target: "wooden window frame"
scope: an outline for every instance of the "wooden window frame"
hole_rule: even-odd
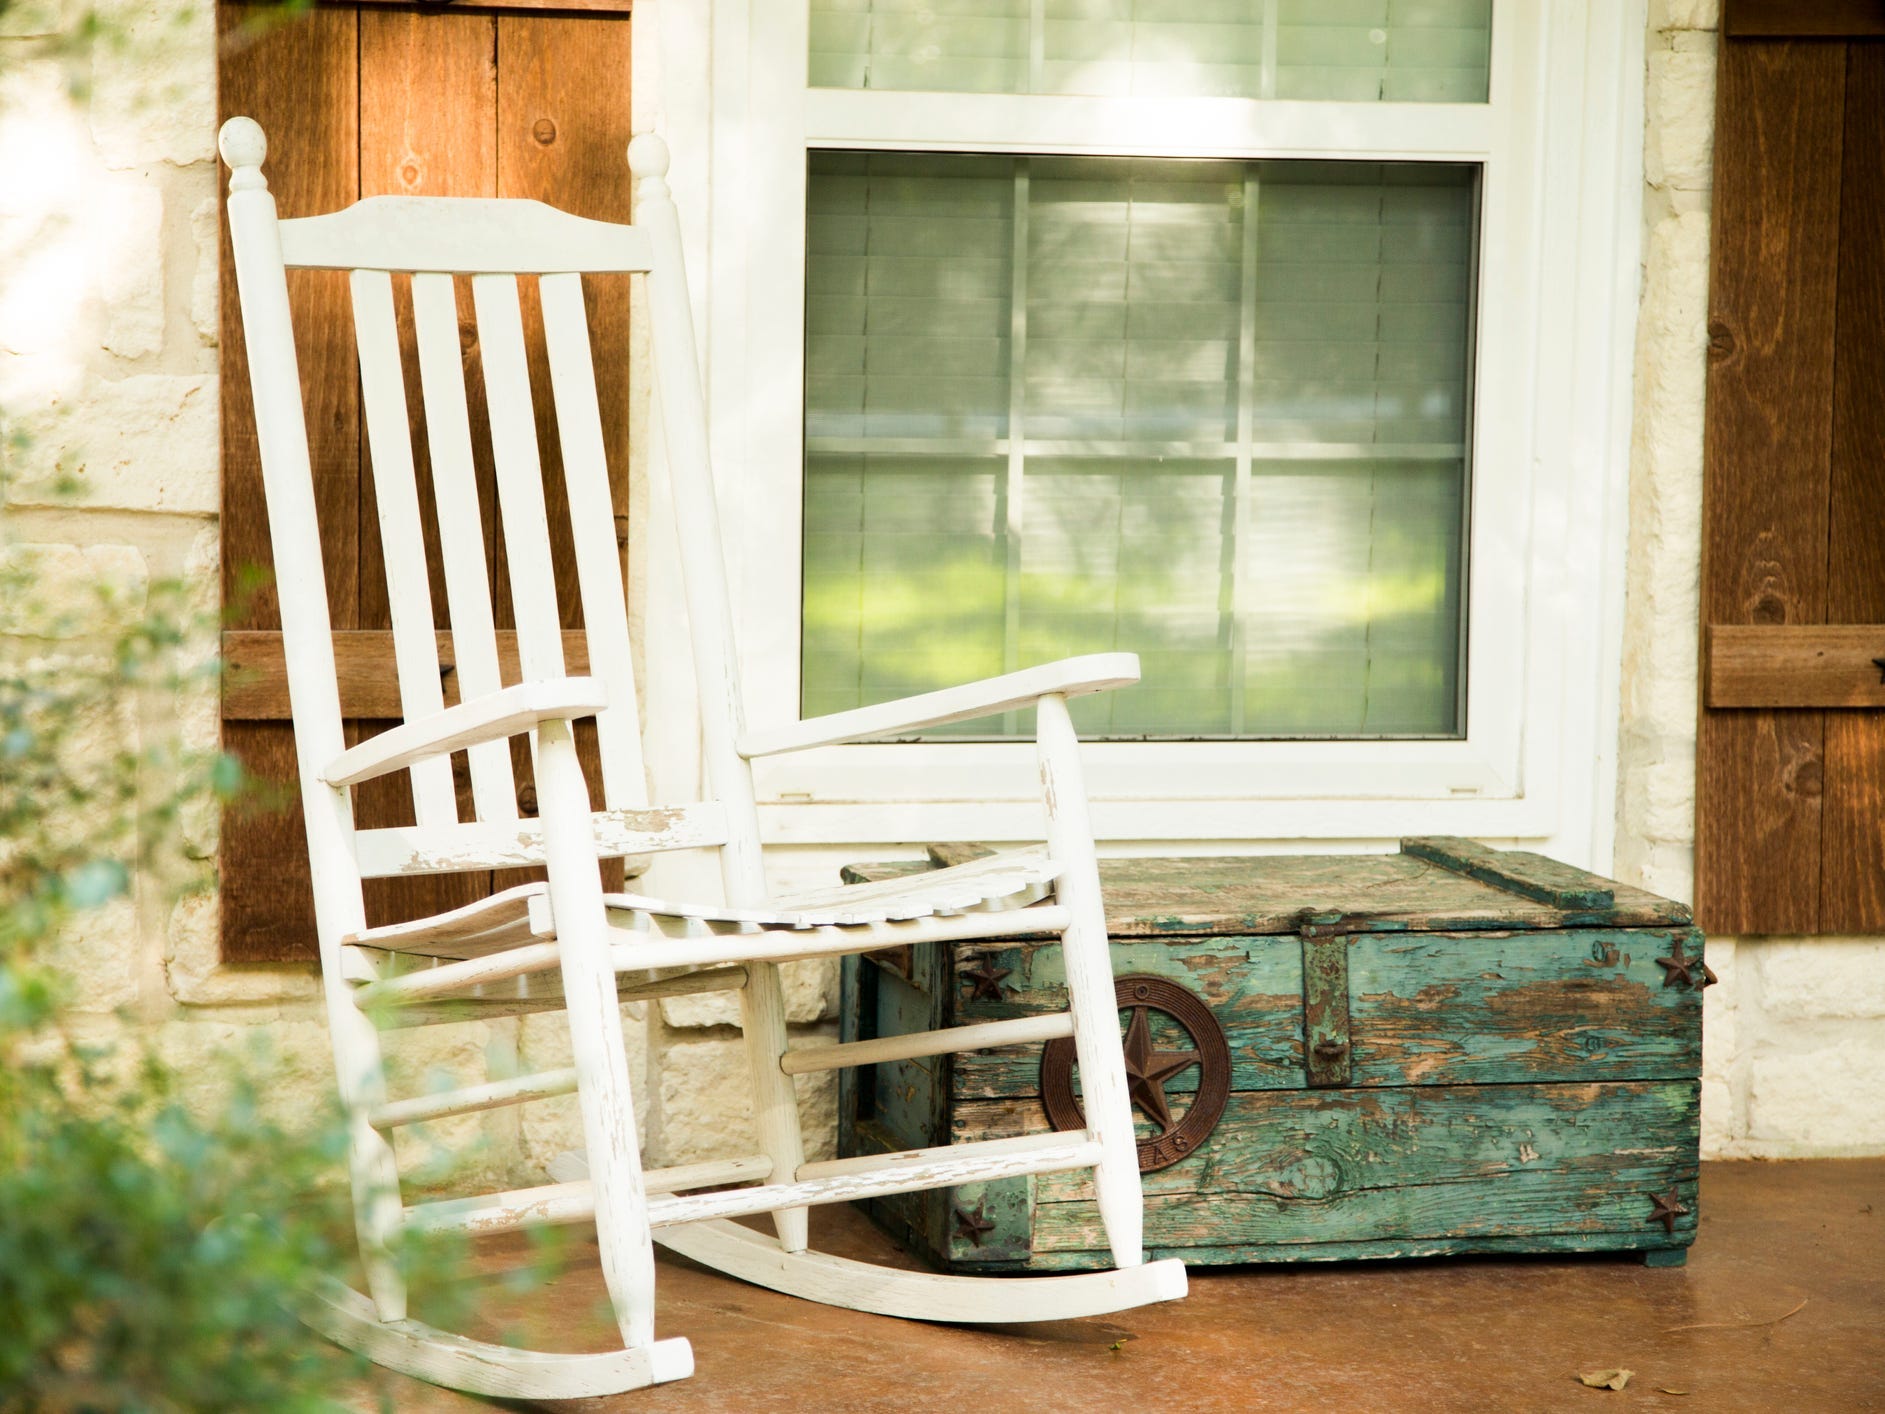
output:
[[[1475,162],[1485,170],[1469,591],[1466,731],[1462,740],[1091,743],[1085,748],[1098,828],[1109,839],[1254,841],[1305,837],[1361,844],[1428,830],[1540,842],[1571,858],[1604,865],[1612,848],[1616,699],[1621,657],[1623,521],[1639,235],[1644,17],[1630,0],[1552,7],[1496,0],[1491,101],[1485,104],[1322,103],[1240,99],[1152,100],[808,89],[805,80],[806,0],[721,0],[708,16],[662,6],[662,124],[679,152],[708,155],[710,221],[695,221],[690,252],[702,290],[714,442],[751,725],[762,730],[798,717],[803,354],[805,150],[814,148]],[[942,839],[963,828],[1033,833],[1030,744],[977,742],[832,747],[759,771],[762,816],[772,839],[810,844]]]

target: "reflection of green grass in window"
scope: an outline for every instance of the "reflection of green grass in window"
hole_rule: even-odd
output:
[[[808,479],[808,502],[823,518],[805,541],[803,710],[809,716],[901,697],[1083,652],[1133,651],[1142,658],[1142,684],[1072,704],[1081,731],[1111,736],[1222,736],[1234,731],[1223,472],[1209,462],[1148,476],[1131,464],[1104,471],[1045,461],[1029,480],[1019,576],[1019,634],[1013,660],[1004,660],[1006,550],[993,469],[969,460],[940,471],[937,463],[831,458]],[[1444,735],[1456,730],[1459,467],[1324,465],[1311,475],[1291,466],[1270,477],[1256,501],[1266,556],[1257,560],[1242,610],[1245,640],[1243,734],[1251,736]],[[1031,715],[941,727],[939,735],[1029,735]]]

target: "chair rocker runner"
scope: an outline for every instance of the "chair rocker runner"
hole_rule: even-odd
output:
[[[332,1282],[309,1296],[304,1315],[325,1334],[407,1374],[474,1392],[553,1398],[609,1393],[687,1376],[693,1364],[685,1339],[654,1339],[654,1241],[740,1278],[819,1301],[904,1317],[993,1322],[1084,1316],[1182,1296],[1186,1274],[1177,1261],[1144,1263],[1139,1175],[1092,839],[1067,697],[1136,681],[1132,654],[1093,655],[768,731],[744,731],[692,326],[663,144],[648,136],[630,145],[639,219],[633,227],[591,221],[525,200],[373,197],[334,214],[279,221],[262,170],[265,136],[251,119],[225,123],[219,149],[231,169],[228,208],[274,558],[327,1008],[342,1101],[351,1117],[350,1167],[367,1295]],[[969,718],[1035,705],[1047,844],[904,880],[771,898],[763,876],[750,759]],[[646,797],[626,609],[581,279],[600,272],[642,274],[648,301],[712,800],[655,810]],[[348,271],[404,724],[347,748],[285,272],[296,266]],[[808,1163],[795,1106],[794,1073],[1072,1035],[1082,1070],[1087,1130],[887,1155]],[[1089,1168],[1116,1265],[1110,1272],[1025,1278],[950,1277],[886,1269],[808,1251],[808,1206],[1003,1177]],[[1032,935],[1062,939],[1071,1001],[1068,1014],[788,1052],[779,963],[901,945]],[[412,1321],[390,1243],[401,1231],[497,1232],[557,1222],[593,1223],[622,1349],[598,1354],[528,1352],[460,1338]],[[724,989],[738,991],[757,1120],[751,1151],[675,1169],[642,1169],[618,1001]],[[580,1177],[528,1190],[431,1202],[404,1202],[390,1136],[397,1126],[574,1092],[583,1121]],[[385,1028],[557,1008],[568,1013],[572,1066],[442,1093],[389,1099],[379,1036]],[[546,499],[519,292],[523,278],[536,281],[569,517],[568,540],[591,675],[569,675]],[[517,649],[518,681],[504,681],[473,452],[454,277],[470,278]],[[367,926],[364,879],[542,865],[548,878],[418,922]],[[395,310],[394,273],[408,275],[443,591],[462,701],[446,706]],[[682,847],[717,850],[727,903],[698,906],[604,891],[600,860]],[[357,830],[351,788],[397,772],[409,777],[415,825]],[[571,724],[596,720],[603,809],[593,810]],[[528,736],[539,813],[520,816],[508,739]],[[449,759],[468,755],[475,819],[461,821]],[[770,1213],[775,1236],[730,1220]]]

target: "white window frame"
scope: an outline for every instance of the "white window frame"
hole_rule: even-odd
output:
[[[814,148],[1482,163],[1467,620],[1465,733],[1461,740],[1093,742],[1085,749],[1097,830],[1114,842],[1218,841],[1248,848],[1283,839],[1357,848],[1416,832],[1536,843],[1574,861],[1606,867],[1611,852],[1632,358],[1639,260],[1644,0],[1495,0],[1490,101],[1486,104],[1336,103],[1233,99],[1136,99],[808,89],[806,0],[643,0],[661,38],[658,116],[682,163],[707,159],[709,218],[692,222],[689,256],[702,294],[712,430],[750,726],[759,730],[798,719],[803,431],[806,150]],[[1040,827],[1031,743],[939,742],[838,746],[757,763],[763,823],[774,841],[810,844],[1033,837]],[[650,576],[650,613],[668,589]]]

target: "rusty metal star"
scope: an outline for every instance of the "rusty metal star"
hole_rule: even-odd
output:
[[[1665,1194],[1654,1194],[1648,1195],[1654,1206],[1654,1210],[1645,1222],[1662,1222],[1667,1233],[1673,1234],[1677,1217],[1688,1213],[1690,1209],[1680,1201],[1679,1190],[1673,1187]]]
[[[1684,939],[1678,938],[1673,947],[1671,956],[1655,958],[1655,962],[1666,970],[1663,987],[1667,988],[1681,983],[1692,988],[1696,986],[1693,969],[1701,964],[1699,959],[1687,958],[1684,953]]]
[[[959,1207],[955,1210],[957,1222],[955,1235],[960,1238],[966,1238],[978,1248],[982,1245],[984,1235],[994,1230],[997,1224],[985,1216],[985,1199],[977,1204],[973,1212]]]
[[[1720,979],[1704,961],[1699,964],[1701,970],[1702,978],[1700,985],[1701,989],[1718,984]]]
[[[1135,1006],[1123,1042],[1124,1057],[1130,1095],[1134,1104],[1165,1133],[1174,1126],[1164,1086],[1166,1080],[1200,1061],[1197,1051],[1162,1051],[1154,1048],[1146,1006]]]
[[[962,974],[963,978],[970,983],[972,988],[970,1000],[989,1000],[997,1002],[1004,1000],[1004,990],[1000,983],[1011,973],[1011,969],[995,969],[988,955],[978,957],[976,967]]]

